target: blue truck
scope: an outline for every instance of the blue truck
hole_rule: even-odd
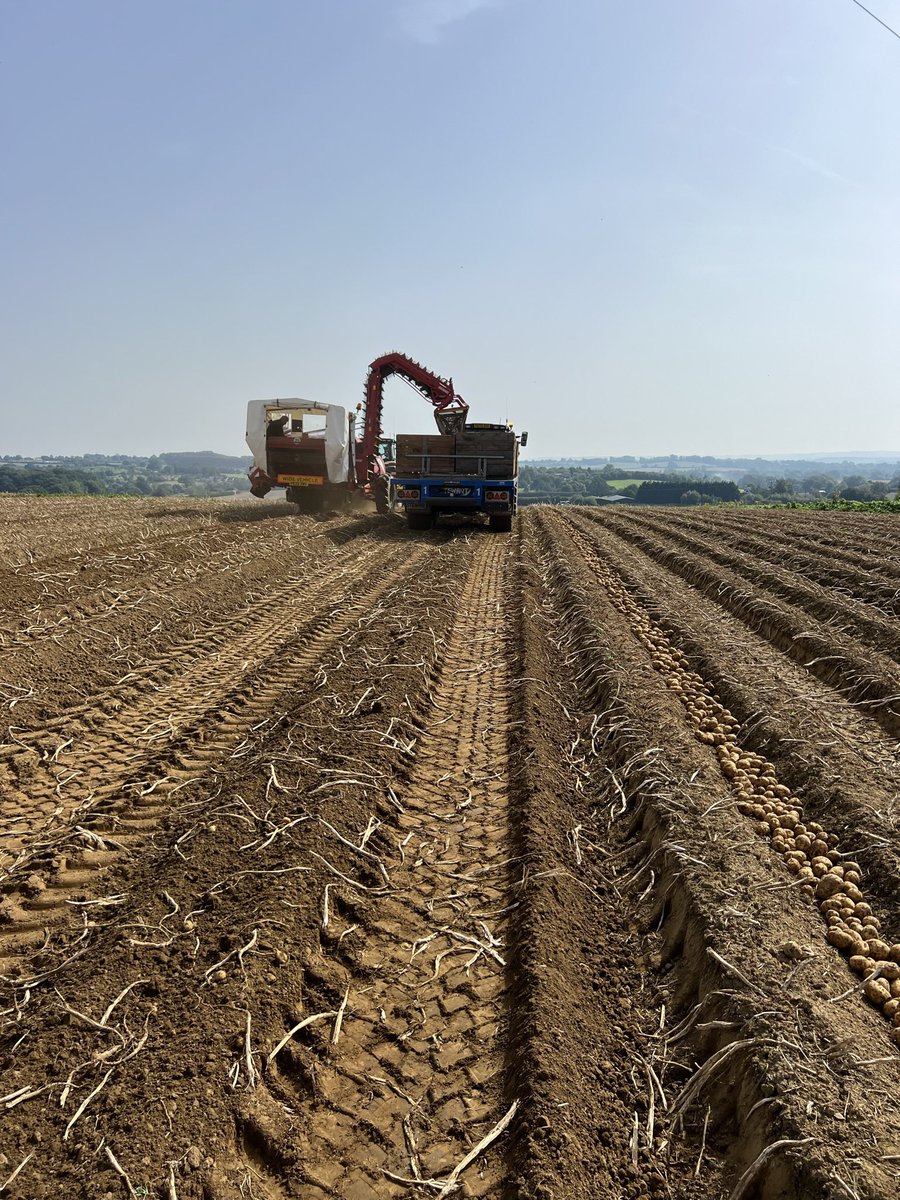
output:
[[[517,507],[518,475],[518,447],[527,443],[527,433],[518,437],[508,425],[473,423],[464,425],[456,431],[431,435],[399,434],[396,440],[396,473],[393,483],[394,497],[404,509],[410,530],[430,529],[441,514],[484,514],[492,532],[510,532]]]

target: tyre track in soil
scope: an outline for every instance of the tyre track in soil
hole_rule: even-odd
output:
[[[14,965],[20,952],[43,939],[49,927],[70,917],[72,896],[89,888],[97,870],[109,865],[118,852],[150,839],[167,812],[167,797],[210,772],[275,705],[314,672],[324,652],[336,643],[346,630],[372,612],[381,596],[416,567],[428,549],[401,545],[387,550],[376,541],[360,557],[303,588],[288,584],[210,635],[196,637],[141,672],[141,688],[103,692],[100,705],[80,711],[77,731],[66,717],[66,732],[77,739],[64,755],[54,752],[36,767],[30,790],[4,794],[3,815],[11,830],[6,845],[8,875],[0,936],[0,972]],[[50,879],[35,877],[35,868],[51,866]]]
[[[91,752],[80,740],[84,734],[99,734],[97,745],[108,757],[118,751],[136,758],[133,744],[174,738],[191,710],[202,711],[204,702],[190,703],[192,690],[217,685],[228,686],[241,676],[245,664],[255,662],[255,655],[278,640],[280,614],[301,613],[305,607],[328,602],[330,587],[351,581],[354,573],[378,553],[382,545],[373,542],[363,547],[356,562],[338,565],[323,577],[317,569],[309,577],[292,577],[185,639],[167,647],[162,654],[128,671],[115,685],[97,688],[86,701],[72,706],[34,729],[10,727],[9,733],[16,740],[0,745],[0,764],[5,762],[14,774],[4,780],[3,813],[16,802],[30,813],[45,800],[54,812],[73,770],[82,773],[80,793],[88,793],[93,777],[102,777],[107,768],[104,761],[91,767]],[[15,771],[27,774],[27,789],[16,789]],[[102,795],[118,786],[112,781]]]
[[[272,553],[276,546],[259,535],[263,532],[257,527],[253,541],[240,539],[241,530],[235,525],[168,534],[146,545],[115,554],[106,546],[99,551],[60,560],[51,566],[36,567],[28,580],[18,572],[0,571],[0,595],[4,602],[0,614],[0,648],[3,661],[20,647],[33,648],[49,638],[71,637],[144,602],[164,603],[172,593],[198,578],[236,569],[240,564]],[[35,583],[40,585],[40,594],[35,594]]]
[[[761,590],[806,611],[817,620],[841,633],[852,635],[858,641],[900,663],[900,635],[897,625],[864,600],[856,599],[845,593],[839,596],[789,564],[769,565],[757,556],[751,543],[749,551],[725,545],[690,527],[686,529],[671,521],[661,521],[645,515],[622,514],[623,518],[644,532],[657,535],[662,531],[668,539],[752,582]]]
[[[795,573],[804,579],[810,579],[843,597],[851,596],[891,616],[900,615],[900,574],[892,583],[877,573],[871,560],[863,566],[848,563],[832,549],[809,552],[808,546],[780,537],[773,521],[765,531],[745,525],[743,519],[717,520],[666,514],[665,528],[675,527],[716,539],[731,549],[743,552]]]
[[[235,554],[213,571],[200,565],[193,576],[171,590],[161,585],[159,592],[122,605],[98,623],[70,623],[32,645],[24,644],[13,650],[0,650],[0,695],[9,709],[12,738],[23,728],[56,728],[60,723],[59,714],[73,715],[103,689],[115,686],[132,671],[141,670],[190,638],[215,637],[218,629],[279,589],[293,584],[299,586],[349,555],[343,543],[352,542],[366,529],[352,522],[323,524],[322,530],[308,530],[277,521],[257,524],[248,537],[233,543]],[[363,537],[358,544],[364,548],[370,542]],[[4,756],[0,737],[0,763]]]
[[[887,657],[820,623],[818,629],[810,629],[811,615],[784,601],[761,595],[740,576],[724,568],[713,566],[701,557],[686,550],[674,548],[662,537],[644,533],[608,514],[598,517],[587,513],[586,519],[616,533],[624,542],[636,546],[654,560],[685,580],[701,594],[713,600],[814,675],[828,684],[845,699],[852,702],[893,737],[900,736],[900,669]]]
[[[18,496],[5,493],[0,500],[0,514],[7,537],[0,554],[0,579],[7,573],[27,579],[32,574],[40,575],[48,568],[93,554],[134,549],[136,545],[150,545],[174,535],[196,532],[198,524],[196,502],[177,504],[173,516],[172,501],[164,501],[161,510],[154,501],[117,500],[112,497],[103,497],[94,502],[88,497],[73,498],[71,503],[29,497],[27,504],[17,505]],[[218,507],[213,501],[202,516],[210,524],[216,520]],[[56,548],[64,544],[68,550],[61,552]]]
[[[279,696],[234,752],[172,802],[171,815],[156,839],[115,863],[101,893],[122,892],[121,905],[92,910],[91,928],[57,931],[16,980],[1,980],[4,1093],[38,1078],[49,1086],[6,1117],[2,1149],[16,1165],[39,1139],[42,1145],[10,1192],[23,1200],[60,1195],[95,1200],[122,1187],[103,1151],[114,1148],[140,1196],[208,1200],[222,1188],[227,1200],[264,1195],[257,1175],[278,1195],[272,1171],[290,1187],[298,1174],[290,1133],[305,1116],[306,1069],[299,1055],[312,1049],[305,1034],[288,1045],[277,1059],[288,1108],[270,1099],[259,1124],[253,1102],[267,1089],[250,1087],[232,1040],[235,1015],[252,1012],[253,1059],[265,1076],[265,1054],[305,1012],[338,1006],[329,981],[364,942],[364,933],[345,929],[348,920],[366,923],[368,906],[355,881],[379,886],[379,872],[340,841],[336,826],[357,842],[363,828],[377,827],[368,846],[389,853],[397,810],[384,790],[412,761],[421,717],[426,710],[476,539],[435,534],[411,540],[402,527],[396,540],[408,552],[425,546],[425,555],[326,652],[289,695]],[[133,1057],[120,1064],[80,1125],[86,1140],[61,1138],[68,1120],[114,1064],[91,1056],[107,1036],[94,1025],[65,1019],[59,994],[84,1013],[93,1013],[128,985],[134,985],[114,1014],[125,1038],[137,1027]],[[260,938],[241,964],[232,955],[224,981],[208,977],[226,947],[243,946],[254,929]],[[250,1163],[238,1162],[237,1177],[221,1179],[215,1165],[230,1163],[243,1142]],[[331,928],[322,933],[319,913],[324,885],[330,884]],[[160,904],[170,912],[181,904],[176,931],[158,925]],[[321,855],[353,877],[352,884],[337,881]],[[288,1139],[280,1141],[271,1122],[273,1111]],[[63,1089],[71,1069],[75,1086]]]
[[[374,910],[361,962],[365,972],[350,980],[338,1042],[330,1059],[316,1069],[317,1094],[297,1148],[307,1181],[288,1193],[299,1200],[320,1200],[326,1195],[348,1200],[380,1200],[440,1190],[416,1178],[447,1180],[472,1148],[508,1111],[503,1095],[507,882],[510,859],[507,824],[508,719],[510,683],[503,602],[505,541],[487,539],[477,548],[463,587],[413,764],[397,794],[403,811],[398,814],[396,857],[386,863],[391,889]],[[503,1155],[492,1145],[464,1172],[465,1195],[500,1196],[506,1171]],[[266,1200],[288,1196],[271,1167],[266,1172]],[[259,1172],[266,1164],[245,1145],[245,1154]]]
[[[695,1025],[698,1068],[668,1108],[683,1120],[689,1106],[706,1087],[713,1117],[708,1130],[741,1172],[750,1163],[734,1194],[774,1197],[891,1196],[895,1190],[896,1085],[898,1061],[887,1040],[900,1041],[900,1032],[857,998],[862,985],[845,989],[846,972],[835,953],[822,945],[826,916],[829,942],[838,946],[838,901],[826,899],[815,870],[800,871],[795,888],[778,882],[777,857],[790,868],[794,834],[809,833],[817,856],[837,840],[803,815],[803,805],[762,756],[737,750],[740,726],[643,609],[606,556],[601,557],[570,516],[537,514],[539,530],[557,562],[551,582],[572,630],[582,668],[578,677],[601,705],[605,747],[634,773],[627,791],[638,807],[631,827],[647,845],[642,864],[627,879],[632,886],[648,869],[656,907],[650,924],[663,934],[662,960],[674,967],[675,1013],[689,1011],[671,1036],[677,1042]],[[707,746],[684,760],[683,737],[666,717],[673,709],[672,688],[676,708],[686,708],[693,737]],[[727,811],[733,807],[747,817],[767,813],[754,832],[770,844],[748,855],[748,825]],[[865,982],[866,997],[890,1019],[892,992]],[[851,910],[863,897],[852,882],[855,864],[847,862],[843,885]],[[738,800],[729,802],[711,782],[716,764]],[[867,949],[887,953],[876,920]],[[900,968],[893,959],[883,965],[900,992]],[[849,960],[850,969],[868,975],[870,959]],[[621,638],[619,612],[625,616],[632,646]],[[820,970],[818,978],[796,966],[784,976],[789,961]],[[852,1083],[855,1132],[847,1125]],[[586,587],[577,557],[595,581]],[[717,1083],[714,1077],[728,1058],[730,1068]],[[680,782],[669,770],[684,771],[697,768]],[[659,672],[662,689],[643,672]],[[647,647],[647,660],[641,667],[639,643]],[[834,998],[849,1002],[844,1009],[834,1008]],[[844,861],[836,848],[832,864]]]

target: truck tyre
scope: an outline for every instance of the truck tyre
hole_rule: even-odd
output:
[[[407,511],[406,516],[409,529],[419,531],[431,529],[434,524],[434,514],[429,511]]]
[[[391,511],[390,492],[390,481],[387,476],[381,475],[376,477],[372,485],[372,494],[374,498],[377,513],[382,514],[387,514]]]
[[[322,512],[324,500],[324,487],[303,487],[289,489],[286,498],[297,506],[299,513],[304,514],[316,514]]]
[[[489,529],[494,532],[510,532],[512,528],[513,514],[494,514],[489,516]]]

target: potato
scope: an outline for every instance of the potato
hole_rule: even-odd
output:
[[[893,998],[884,1003],[883,1008],[884,1015],[889,1018],[892,1018],[900,1009],[900,999]]]
[[[867,938],[868,946],[868,952],[874,959],[887,959],[890,952],[890,946],[885,942],[876,938]]]
[[[816,889],[816,894],[819,899],[828,899],[844,889],[845,885],[844,880],[834,874],[826,873],[819,878]]]
[[[850,956],[848,962],[851,969],[861,974],[867,974],[871,972],[868,966],[869,960],[865,954],[858,951]],[[874,965],[870,968],[874,969]]]
[[[889,985],[880,979],[876,979],[867,981],[864,986],[864,993],[871,1002],[879,1007],[891,1000]]]
[[[846,951],[855,946],[855,940],[853,934],[844,928],[834,925],[827,930],[826,937],[828,942],[839,950]]]
[[[877,969],[881,972],[881,977],[890,982],[894,982],[900,980],[900,965],[889,961],[879,960],[877,963]]]

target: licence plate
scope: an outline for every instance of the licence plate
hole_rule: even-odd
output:
[[[443,490],[446,495],[459,497],[471,495],[471,488],[465,487],[445,487]]]
[[[319,486],[324,484],[324,477],[316,475],[299,475],[277,474],[276,481],[279,484],[285,484],[293,486]]]

